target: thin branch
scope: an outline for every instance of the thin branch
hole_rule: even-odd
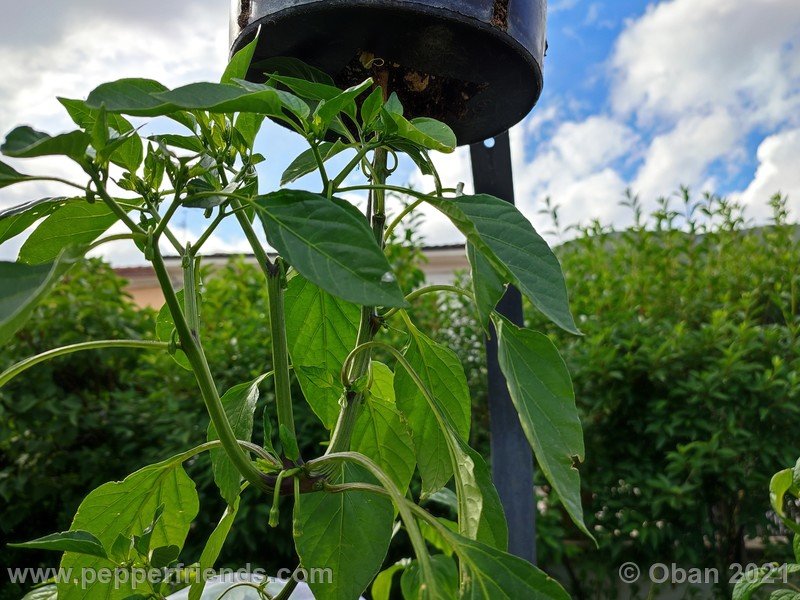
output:
[[[25,359],[11,366],[0,374],[0,388],[19,374],[40,363],[57,357],[82,351],[106,348],[130,348],[153,349],[168,349],[169,343],[149,340],[99,340],[78,343],[53,349]]]

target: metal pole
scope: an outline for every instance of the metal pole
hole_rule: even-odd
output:
[[[509,552],[536,564],[535,505],[533,481],[533,456],[508,391],[505,379],[498,364],[496,335],[493,327],[486,342],[490,423],[491,464],[493,479],[503,505],[509,528]],[[514,204],[513,179],[508,131],[494,137],[494,144],[490,147],[482,143],[471,144],[470,149],[475,193],[488,193]],[[516,324],[523,325],[522,296],[517,289],[510,287],[497,306],[497,311]]]

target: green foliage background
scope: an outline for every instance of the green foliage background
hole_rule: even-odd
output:
[[[769,477],[798,456],[795,432],[800,429],[798,315],[798,237],[780,197],[773,198],[773,225],[750,230],[739,207],[711,195],[694,202],[687,191],[646,219],[634,197],[627,200],[637,222],[631,230],[616,233],[595,222],[559,249],[578,325],[586,336],[578,338],[558,331],[531,309],[528,324],[553,335],[572,372],[585,430],[587,462],[581,467],[587,523],[602,545],[598,552],[580,539],[543,485],[539,492],[539,547],[542,566],[559,571],[579,597],[604,597],[618,565],[626,560],[720,566],[774,556],[768,545],[764,556],[746,555],[743,536],[763,537],[780,530],[766,510]],[[205,440],[207,418],[190,373],[179,368],[168,356],[134,349],[73,354],[41,365],[0,391],[0,529],[5,540],[24,540],[66,529],[85,491]],[[84,340],[121,337],[152,339],[155,313],[137,309],[123,291],[125,283],[98,260],[73,271],[0,354],[1,366],[51,348]],[[256,270],[239,259],[206,279],[202,311],[207,329],[204,345],[222,391],[269,370],[266,295]],[[473,446],[488,454],[488,422],[481,332],[471,308],[453,295],[416,304],[415,317],[462,357],[473,394]],[[293,563],[289,536],[269,532],[266,505],[254,503],[246,496],[221,563],[279,568]],[[224,507],[203,458],[188,468],[199,485],[202,509],[181,559],[196,561],[206,535]],[[406,291],[421,284],[419,241],[412,228],[391,245],[390,255]],[[0,563],[10,566],[52,565],[53,557],[3,547]],[[296,404],[299,440],[322,439],[317,421],[304,404]],[[20,589],[6,584],[0,597],[19,597]],[[267,385],[260,402],[273,401]]]
[[[586,437],[587,461],[581,468],[585,509],[601,547],[599,554],[584,546],[570,546],[551,539],[546,553],[550,561],[565,560],[573,574],[573,589],[579,597],[593,596],[590,573],[615,575],[617,566],[628,559],[645,566],[656,562],[715,567],[728,574],[730,564],[784,557],[769,547],[768,535],[779,532],[768,512],[768,484],[778,465],[792,464],[799,452],[796,433],[800,424],[800,355],[798,305],[800,281],[798,229],[788,222],[784,197],[772,197],[772,225],[749,229],[741,206],[709,194],[697,201],[685,190],[676,198],[662,200],[659,209],[646,221],[636,197],[627,198],[636,225],[624,233],[614,233],[596,223],[581,230],[577,239],[561,247],[560,257],[566,272],[574,310],[585,338],[570,338],[551,328],[572,372]],[[765,554],[745,551],[744,536],[766,542]]]

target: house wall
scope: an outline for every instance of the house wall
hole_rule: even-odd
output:
[[[430,247],[423,249],[428,262],[422,265],[428,284],[451,284],[454,280],[456,271],[469,269],[464,247],[460,245],[452,246]],[[154,273],[150,265],[140,267],[126,267],[114,269],[118,275],[128,280],[127,291],[138,306],[159,309],[163,304],[164,298]],[[167,257],[165,262],[174,287],[178,288],[182,287],[182,279],[181,264],[179,258]],[[204,264],[214,267],[224,266],[230,257],[222,254],[204,258]],[[254,257],[248,255],[245,260],[255,263]]]

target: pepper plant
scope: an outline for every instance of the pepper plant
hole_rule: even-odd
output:
[[[0,342],[6,343],[56,281],[90,250],[119,239],[132,240],[152,265],[166,300],[157,320],[158,341],[128,340],[91,341],[51,350],[12,366],[0,375],[0,386],[41,361],[86,349],[129,347],[171,354],[179,366],[192,372],[210,420],[207,443],[93,490],[82,502],[69,530],[20,545],[63,552],[63,570],[165,568],[192,563],[200,575],[192,579],[188,598],[198,600],[204,588],[203,571],[213,566],[237,513],[242,489],[254,486],[270,506],[269,525],[291,517],[299,570],[329,569],[332,576],[309,584],[317,599],[355,600],[377,577],[395,532],[404,528],[416,557],[389,570],[388,577],[402,567],[402,592],[406,598],[565,598],[563,588],[531,564],[507,553],[507,525],[484,459],[467,445],[470,428],[470,393],[457,355],[424,335],[406,310],[425,293],[457,293],[472,301],[484,327],[499,339],[500,361],[523,426],[541,468],[573,521],[584,531],[576,461],[583,459],[583,439],[568,371],[549,337],[508,322],[493,310],[507,285],[516,285],[538,310],[564,329],[576,333],[560,265],[546,243],[512,204],[488,195],[467,196],[442,186],[428,152],[453,152],[457,141],[448,126],[428,118],[407,119],[398,98],[370,80],[342,91],[324,74],[290,59],[264,65],[266,83],[244,81],[254,50],[254,42],[235,55],[218,83],[197,83],[171,90],[149,79],[124,79],[98,86],[85,100],[60,99],[78,129],[53,136],[23,126],[8,133],[2,152],[15,159],[59,154],[77,163],[88,176],[84,183],[26,174],[0,162],[0,186],[49,179],[80,191],[75,196],[40,199],[0,212],[0,243],[36,225],[13,262],[0,262]],[[234,219],[250,244],[268,289],[271,344],[263,351],[273,370],[221,393],[203,349],[203,315],[199,268],[205,243],[221,222]],[[424,202],[443,212],[467,238],[473,287],[429,286],[404,295],[385,256],[383,241]],[[264,159],[252,149],[265,117],[300,134],[310,145],[284,172],[281,185],[317,172],[322,188],[310,192],[285,187],[262,195],[255,166]],[[227,506],[200,557],[183,557],[180,551],[199,506],[196,491],[182,463],[210,451],[214,477]],[[94,583],[86,589],[67,579],[57,583],[58,599],[163,598],[171,588],[162,582]],[[318,456],[299,456],[292,406],[305,400],[330,433]],[[436,181],[435,189],[427,193],[385,182],[403,152]],[[173,231],[173,217],[182,208],[204,211],[206,228],[193,243],[180,241]],[[186,130],[143,138],[127,117],[168,117]],[[459,520],[450,525],[419,505],[430,497],[453,498]],[[181,256],[183,287],[176,293],[165,264],[165,247]],[[387,224],[387,192],[414,198]],[[253,415],[261,387],[271,380],[276,398],[260,415]],[[405,332],[405,346],[396,347],[380,339],[389,327]],[[264,445],[251,442],[256,417],[263,421]],[[340,172],[332,173],[330,159],[340,153],[350,159]],[[365,210],[346,200],[354,191],[367,195]],[[418,472],[422,492],[416,499],[409,485]],[[275,598],[288,598],[296,582],[292,579]],[[385,597],[385,572],[372,597]],[[292,397],[292,377],[296,378],[304,398]],[[253,583],[263,597],[270,597],[265,586]],[[105,233],[121,223],[125,233]],[[262,227],[268,246],[256,233]]]

